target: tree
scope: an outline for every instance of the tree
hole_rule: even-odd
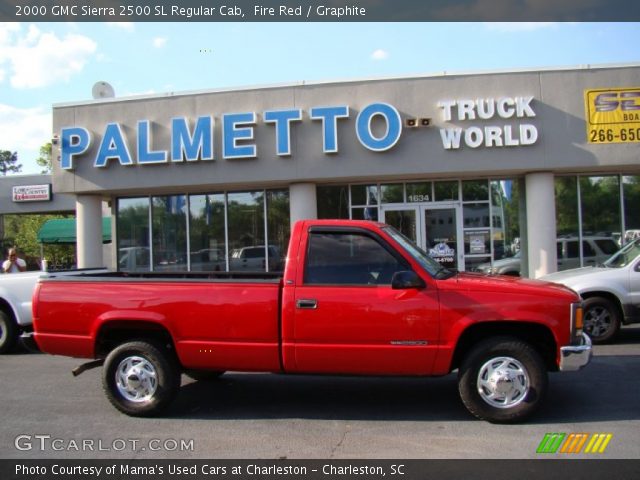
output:
[[[6,150],[4,151],[0,151],[0,174],[5,177],[9,173],[18,173],[22,170],[22,165],[17,163],[18,159],[17,153]]]
[[[50,141],[41,146],[39,152],[39,156],[36,160],[36,163],[44,169],[40,172],[43,174],[47,174],[51,173],[52,169],[52,145]]]

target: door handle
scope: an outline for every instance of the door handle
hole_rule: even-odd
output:
[[[317,300],[313,299],[298,299],[296,303],[296,307],[299,309],[316,309],[317,307]]]

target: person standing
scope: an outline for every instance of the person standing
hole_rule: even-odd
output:
[[[26,262],[17,256],[17,252],[16,248],[10,248],[8,251],[8,258],[4,261],[2,265],[2,269],[3,273],[13,273],[22,272],[26,271]]]

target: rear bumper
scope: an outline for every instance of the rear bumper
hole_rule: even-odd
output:
[[[583,333],[581,337],[580,344],[576,345],[561,347],[560,352],[560,360],[559,371],[575,371],[581,369],[589,363],[592,353],[592,345],[591,341],[587,335]]]

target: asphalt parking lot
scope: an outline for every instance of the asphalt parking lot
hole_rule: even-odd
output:
[[[471,418],[458,398],[455,375],[431,379],[324,377],[229,373],[215,381],[195,382],[185,377],[179,397],[165,417],[152,419],[129,418],[113,409],[103,394],[99,369],[91,370],[74,379],[70,373],[82,360],[23,352],[0,356],[0,459],[119,459],[208,458],[213,459],[250,458],[273,459],[432,459],[436,458],[513,459],[541,458],[536,451],[546,433],[612,433],[611,440],[603,454],[573,454],[574,458],[640,459],[640,326],[624,328],[617,344],[596,347],[594,359],[584,371],[551,375],[549,392],[543,408],[527,423],[519,425],[493,425]],[[545,458],[567,458],[557,453]]]

